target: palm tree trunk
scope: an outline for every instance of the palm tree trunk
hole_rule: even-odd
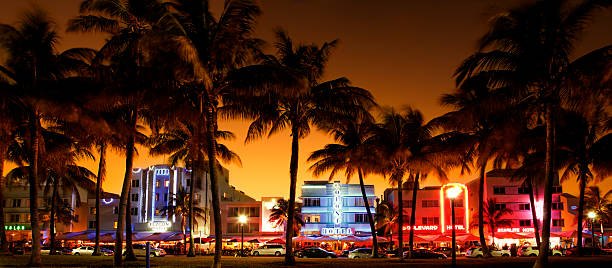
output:
[[[52,197],[51,199],[50,220],[49,232],[50,240],[50,250],[49,255],[54,255],[56,254],[55,245],[55,219],[57,207],[58,191],[58,178],[54,178]]]
[[[530,203],[532,218],[533,219],[534,233],[536,241],[537,246],[539,247],[541,243],[540,237],[539,224],[539,220],[537,217],[536,209],[535,207],[534,188],[532,183],[531,180],[528,180],[529,194]]]
[[[119,204],[119,209],[118,213],[116,234],[114,256],[114,266],[122,266],[122,255],[123,233],[126,214],[126,210],[131,184],[135,139],[134,134],[130,133],[126,147],[125,172]],[[136,131],[137,114],[137,109],[132,109],[130,117],[131,131]]]
[[[483,251],[483,254],[487,257],[491,257],[490,252],[488,249],[484,232],[484,196],[485,178],[486,162],[480,165],[479,173],[480,171],[478,201],[479,205],[478,210],[478,228],[480,240],[481,247]],[[493,237],[490,238],[493,240]]]
[[[545,167],[544,196],[542,230],[542,242],[539,249],[539,256],[533,268],[548,267],[548,257],[550,236],[551,220],[552,194],[554,165],[555,131],[555,123],[553,119],[552,110],[553,108],[551,103],[547,103],[545,116],[546,126],[546,144]]]
[[[99,146],[99,151],[100,155],[99,166],[96,184],[96,193],[95,206],[96,210],[95,221],[95,233],[96,231],[94,251],[92,254],[94,256],[101,256],[100,247],[100,210],[101,188],[101,184],[104,179],[106,170],[106,144],[102,142]]]
[[[134,261],[138,260],[133,250],[132,242],[133,242],[132,238],[131,209],[131,196],[130,198],[131,190],[131,186],[130,186],[130,190],[128,192],[128,200],[126,204],[126,216],[125,220],[126,224],[125,228],[126,238],[126,243],[125,260],[128,261]],[[130,185],[131,185],[131,177],[130,179]]]
[[[186,252],[186,235],[185,220],[186,220],[184,216],[182,216],[181,226],[182,228],[183,240],[182,251],[185,252]]]
[[[30,126],[31,150],[31,159],[30,163],[31,167],[29,172],[30,196],[30,218],[32,238],[32,249],[29,263],[28,266],[41,266],[41,243],[39,218],[38,199],[39,182],[38,173],[39,149],[40,127],[40,117],[36,109],[32,114]]]
[[[420,173],[417,173],[414,178],[412,193],[412,197],[411,204],[412,202],[411,212],[410,225],[411,227],[410,229],[409,240],[410,256],[411,260],[414,256],[413,257],[414,245],[413,246],[414,238],[414,227],[416,219],[416,207],[417,201],[416,203],[419,184]]]
[[[403,174],[396,174],[397,178],[396,177],[397,182],[398,192],[397,196],[398,198],[398,241],[399,245],[398,250],[398,255],[399,259],[403,261],[403,227],[403,189],[402,185],[403,181]]]
[[[4,135],[0,141],[0,200],[5,200],[4,195],[5,182],[4,169],[4,164],[7,153],[8,141]],[[0,255],[8,254],[8,242],[7,240],[5,227],[4,206],[0,205]]]
[[[207,148],[209,172],[210,172],[213,213],[215,228],[215,253],[213,263],[213,268],[221,268],[222,237],[222,228],[220,208],[220,204],[217,173],[216,170],[216,139],[215,135],[216,129],[216,113],[210,103],[206,111]]]
[[[579,202],[577,216],[578,216],[577,227],[577,247],[580,248],[583,246],[582,238],[583,236],[583,225],[584,209],[585,203],[584,199],[586,184],[586,178],[582,173],[582,169],[581,172],[579,179],[580,184],[579,193]],[[582,255],[582,251],[580,249],[578,254]]]
[[[366,193],[365,188],[362,171],[361,169],[358,169],[358,173],[361,191],[363,200],[365,205],[369,223],[373,239],[373,242],[372,255],[374,258],[378,258],[378,247],[377,236],[373,218]]]
[[[194,217],[193,212],[193,208],[195,200],[195,195],[194,197],[196,183],[195,182],[199,174],[198,169],[200,164],[199,153],[196,159],[196,165],[194,165],[191,180],[190,190],[189,203],[189,239],[190,237],[189,245],[189,249],[187,257],[195,257],[195,252],[193,239]]]
[[[293,245],[292,241],[293,235],[293,227],[295,223],[295,200],[296,196],[297,174],[298,164],[299,142],[299,136],[297,127],[294,126],[291,133],[292,137],[292,146],[290,164],[290,196],[288,202],[288,215],[286,233],[286,246],[285,265],[295,265],[295,258],[293,254]]]

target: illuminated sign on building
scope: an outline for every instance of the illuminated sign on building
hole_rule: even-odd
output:
[[[455,230],[465,230],[465,227],[462,225],[455,225]],[[446,228],[446,230],[452,230],[452,225],[447,225]]]
[[[5,225],[5,230],[12,230],[16,231],[21,230],[26,230],[26,226],[24,225]]]
[[[354,229],[352,228],[341,228],[335,227],[337,228],[321,228],[321,234],[324,235],[353,235],[354,233]]]
[[[149,229],[154,232],[164,232],[168,230],[171,226],[171,223],[166,221],[162,222],[149,222],[148,225]]]
[[[440,226],[445,226],[445,202],[447,198],[445,198],[446,189],[452,187],[457,187],[461,188],[464,196],[463,200],[465,205],[463,206],[465,213],[465,224],[460,228],[456,224],[455,230],[466,230],[469,225],[469,212],[468,195],[468,188],[464,184],[456,183],[449,183],[442,186],[440,190],[440,195],[441,221]],[[452,225],[448,225],[447,228],[442,229],[442,232],[445,232],[445,230],[452,230]]]
[[[104,198],[103,200],[102,198],[102,202],[107,205],[111,204],[112,203],[114,199],[112,198],[107,198],[109,199]]]
[[[528,227],[523,227],[517,228],[519,227],[516,227],[512,228],[497,228],[496,232],[500,233],[504,233],[508,232],[513,233],[527,233],[534,232],[534,228]]]
[[[415,225],[414,228],[415,231],[435,231],[439,229],[439,226],[437,225]],[[408,231],[412,228],[411,227],[410,225],[406,226],[403,226],[402,229],[406,231]]]
[[[342,201],[341,190],[341,186],[339,182],[334,182],[333,187],[333,198],[334,220],[334,224],[336,225],[340,225],[342,221]]]
[[[155,169],[155,175],[162,175],[160,176],[168,175],[170,174],[169,169]]]

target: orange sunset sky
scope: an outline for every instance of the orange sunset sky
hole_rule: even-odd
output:
[[[329,79],[342,76],[347,77],[356,85],[370,90],[380,105],[400,108],[405,105],[410,105],[422,111],[429,120],[449,110],[438,105],[439,96],[453,89],[452,73],[462,60],[475,51],[475,42],[485,31],[488,18],[503,7],[512,6],[522,1],[450,0],[411,1],[404,0],[262,0],[261,4],[263,12],[258,25],[257,36],[269,42],[273,40],[273,29],[279,26],[288,30],[293,38],[298,41],[320,43],[338,38],[341,42],[331,59],[326,75]],[[243,167],[229,166],[231,184],[258,200],[263,196],[288,196],[289,178],[290,138],[287,132],[244,145],[244,140],[249,121],[224,121],[220,125],[221,129],[233,131],[238,138],[226,144],[241,156]],[[60,51],[73,47],[84,47],[99,48],[106,37],[99,34],[64,33],[68,19],[77,15],[80,0],[40,0],[36,1],[0,0],[0,23],[15,23],[20,13],[34,3],[46,9],[56,21],[61,36]],[[601,12],[576,49],[576,56],[586,52],[612,43],[612,12]],[[307,169],[306,157],[313,151],[333,141],[324,133],[314,132],[300,143],[298,186],[305,180],[314,179]],[[120,193],[124,169],[124,161],[121,156],[113,153],[109,155],[107,180],[103,186],[106,191]],[[140,147],[133,167],[142,167],[167,162],[164,157],[155,158],[148,155],[148,149]],[[374,185],[378,196],[389,186],[382,177],[370,176],[366,182]],[[451,181],[464,182],[476,178],[477,174],[460,175],[456,172],[450,172]],[[564,184],[565,191],[577,195],[577,184],[573,181]],[[612,188],[612,178],[600,184],[601,189],[606,191]],[[83,161],[93,172],[97,172],[97,161]],[[216,11],[222,6],[223,0],[212,0]],[[430,176],[424,185],[438,184],[437,179]],[[347,178],[336,177],[343,182]],[[8,165],[6,172],[14,166]]]

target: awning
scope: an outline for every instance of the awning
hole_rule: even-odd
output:
[[[444,242],[451,241],[452,239],[452,237],[444,235],[441,235],[439,236],[432,240],[432,241],[437,242]]]
[[[495,238],[500,239],[521,239],[530,238],[530,237],[518,234],[519,233],[496,233],[495,236]]]
[[[459,241],[465,242],[468,241],[479,241],[479,237],[471,234],[463,234],[461,235],[457,235],[456,238]]]
[[[267,241],[267,243],[271,243],[284,244],[285,242],[285,241],[279,238],[275,238],[277,239],[273,239],[269,241]]]

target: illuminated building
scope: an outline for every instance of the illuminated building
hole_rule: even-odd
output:
[[[450,225],[451,217],[449,200],[444,196],[444,188],[457,185],[464,189],[455,202],[456,219],[456,230],[459,234],[468,232],[478,236],[478,228],[470,230],[469,227],[472,221],[477,221],[478,209],[478,193],[479,179],[477,178],[465,184],[451,183],[441,186],[430,186],[424,187],[417,192],[415,234],[425,237],[436,235],[448,234],[452,227]],[[495,199],[498,208],[509,208],[513,213],[502,217],[511,221],[511,226],[500,226],[495,228],[496,239],[495,243],[499,245],[515,243],[519,244],[526,243],[536,244],[533,235],[534,229],[531,211],[528,188],[523,186],[522,181],[511,180],[514,170],[493,170],[486,174],[484,193],[484,200]],[[552,245],[559,245],[561,237],[566,236],[576,229],[575,218],[577,206],[577,199],[571,195],[562,193],[562,188],[555,182],[553,197],[551,229],[552,235],[551,241]],[[403,219],[404,241],[407,242],[410,220],[412,201],[412,183],[404,183],[403,192]],[[535,188],[535,204],[537,217],[541,219],[542,211],[543,189]],[[392,202],[396,208],[398,204],[396,188],[385,189],[384,200]],[[486,225],[485,234],[489,239],[490,231]],[[518,238],[508,238],[514,236]],[[392,235],[396,236],[396,232]]]
[[[0,205],[4,206],[4,214],[6,235],[8,241],[31,240],[30,205],[30,201],[29,184],[27,179],[16,179],[4,187],[4,200],[1,200]],[[83,231],[87,228],[87,201],[88,197],[95,196],[95,192],[89,192],[84,188],[95,189],[95,183],[91,181],[84,181],[87,187],[82,187],[83,185],[76,185],[77,192],[60,187],[58,194],[62,204],[61,205],[72,210],[73,216],[79,220],[66,224],[56,220],[55,231],[57,233]],[[42,182],[39,191],[38,204],[42,221],[41,222],[41,237],[44,243],[49,237],[49,214],[51,195],[51,191],[46,193],[42,190],[43,184]]]
[[[302,193],[301,197],[302,203],[302,214],[305,224],[301,230],[302,235],[341,235],[345,236],[352,235],[371,235],[371,231],[367,216],[366,209],[359,184],[342,184],[338,181],[331,183],[327,181],[305,181],[302,187]],[[365,188],[371,212],[375,213],[376,198],[373,185],[366,185]]]
[[[447,199],[445,188],[453,186],[458,186],[462,191],[455,201],[455,229],[458,234],[467,233],[471,219],[470,211],[464,208],[471,206],[468,198],[470,191],[465,185],[457,183],[450,183],[442,186],[429,186],[418,190],[417,196],[414,233],[418,235],[437,235],[448,234],[452,230],[450,204],[448,197]],[[410,187],[413,183],[404,183],[403,192],[403,220],[404,242],[407,242],[410,229],[410,221],[412,209],[412,189]],[[398,206],[397,193],[397,188],[390,188],[385,190],[384,195],[384,200],[393,203],[395,208]],[[397,236],[396,232],[392,235]]]

